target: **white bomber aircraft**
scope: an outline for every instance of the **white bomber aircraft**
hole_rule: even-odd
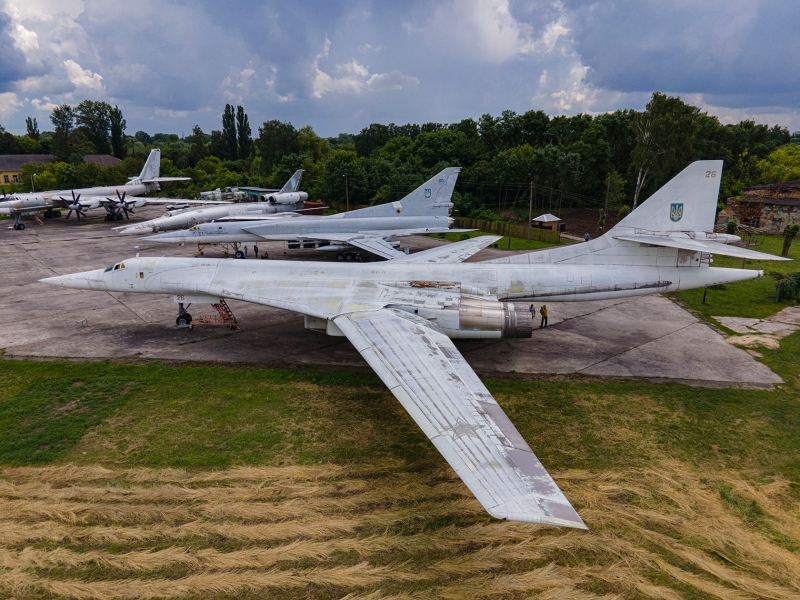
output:
[[[75,211],[78,221],[85,215],[85,210],[101,207],[106,208],[108,220],[120,220],[135,208],[150,204],[161,204],[174,203],[174,200],[158,200],[142,198],[126,200],[126,196],[136,196],[161,189],[158,183],[189,180],[189,177],[160,177],[160,149],[152,149],[139,176],[131,178],[125,185],[95,187],[79,189],[46,191],[37,193],[15,194],[0,203],[0,215],[10,215],[14,217],[14,230],[25,230],[25,225],[21,221],[21,216],[32,216],[44,211],[46,218],[60,217],[61,213],[53,209],[62,208],[69,209],[67,220]]]
[[[184,210],[169,213],[154,219],[116,228],[122,235],[140,235],[156,231],[178,229],[227,217],[242,218],[255,215],[274,215],[278,213],[286,214],[303,210],[304,204],[308,197],[308,193],[298,191],[303,169],[296,171],[279,192],[262,194],[263,201],[251,203],[239,203],[234,205]],[[208,239],[209,243],[218,241]]]
[[[338,260],[352,260],[353,256],[348,250],[355,247],[388,259],[404,256],[394,247],[399,246],[398,236],[432,233],[461,232],[466,230],[450,229],[454,221],[449,217],[452,207],[451,199],[460,169],[456,167],[447,167],[398,201],[327,216],[298,215],[294,213],[268,216],[242,212],[231,215],[217,221],[199,224],[187,230],[169,232],[143,238],[143,240],[178,243],[233,243],[236,248],[236,258],[244,258],[243,253],[237,248],[240,243],[282,240],[293,242],[289,247],[317,248],[324,251],[338,251]],[[204,209],[213,212],[219,209]]]
[[[47,283],[78,289],[175,295],[176,301],[218,303],[228,298],[290,310],[305,315],[305,327],[349,339],[489,513],[498,518],[586,529],[583,522],[523,438],[453,344],[451,338],[531,337],[532,322],[526,307],[517,308],[511,300],[536,301],[542,299],[568,301],[608,299],[688,289],[761,277],[762,271],[710,267],[711,253],[756,259],[781,260],[777,257],[719,243],[708,234],[714,223],[722,161],[701,161],[691,164],[605,235],[589,242],[476,263],[461,262],[497,238],[489,236],[451,244],[383,262],[365,264],[175,258],[130,258],[104,269],[43,279]],[[181,306],[180,323],[191,319]]]

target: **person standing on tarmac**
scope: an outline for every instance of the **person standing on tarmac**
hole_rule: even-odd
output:
[[[257,243],[253,245],[254,257],[257,258],[259,257],[259,250],[257,244]]]
[[[541,318],[540,328],[544,327],[546,328],[547,327],[548,315],[548,310],[546,306],[547,305],[543,305],[540,310]]]
[[[535,308],[533,304],[531,304],[529,308],[529,311],[531,315],[532,320],[532,322],[535,317],[536,312]]]

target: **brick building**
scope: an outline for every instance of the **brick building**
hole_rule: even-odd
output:
[[[752,187],[744,190],[742,199],[728,198],[726,210],[720,213],[719,223],[724,224],[728,219],[733,218],[739,220],[736,209],[736,202],[742,202],[764,204],[760,214],[752,218],[752,222],[744,224],[773,233],[781,233],[787,225],[800,223],[800,180],[796,180]]]
[[[29,163],[49,163],[55,160],[54,154],[17,154],[15,155],[0,155],[0,184],[7,184],[18,183],[22,172],[23,166]],[[104,168],[121,163],[120,159],[104,154],[88,154],[83,157],[85,162],[90,162],[95,163]]]

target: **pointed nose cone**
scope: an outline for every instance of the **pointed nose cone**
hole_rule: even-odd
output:
[[[40,282],[58,286],[76,289],[93,290],[105,290],[105,283],[103,279],[104,269],[96,270],[77,273],[46,278],[39,280]]]
[[[167,232],[141,238],[144,240],[162,242],[183,242],[187,239],[183,231],[176,231],[172,232]]]
[[[119,229],[119,234],[124,235],[140,235],[149,233],[153,232],[153,226],[147,224],[141,223],[139,224],[133,225],[120,230]]]

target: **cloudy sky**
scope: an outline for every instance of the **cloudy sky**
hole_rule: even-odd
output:
[[[13,133],[23,133],[25,116],[36,116],[43,129],[50,129],[49,112],[57,104],[90,98],[120,105],[127,120],[129,131],[189,133],[195,123],[207,131],[221,128],[220,116],[225,103],[244,104],[253,125],[275,118],[313,127],[322,136],[356,131],[372,122],[451,122],[509,109],[519,112],[541,108],[551,115],[607,111],[626,107],[642,109],[654,90],[675,94],[730,123],[747,118],[800,130],[800,8],[796,0],[432,0],[400,2],[319,0],[315,1],[122,0],[0,0],[0,123]]]

